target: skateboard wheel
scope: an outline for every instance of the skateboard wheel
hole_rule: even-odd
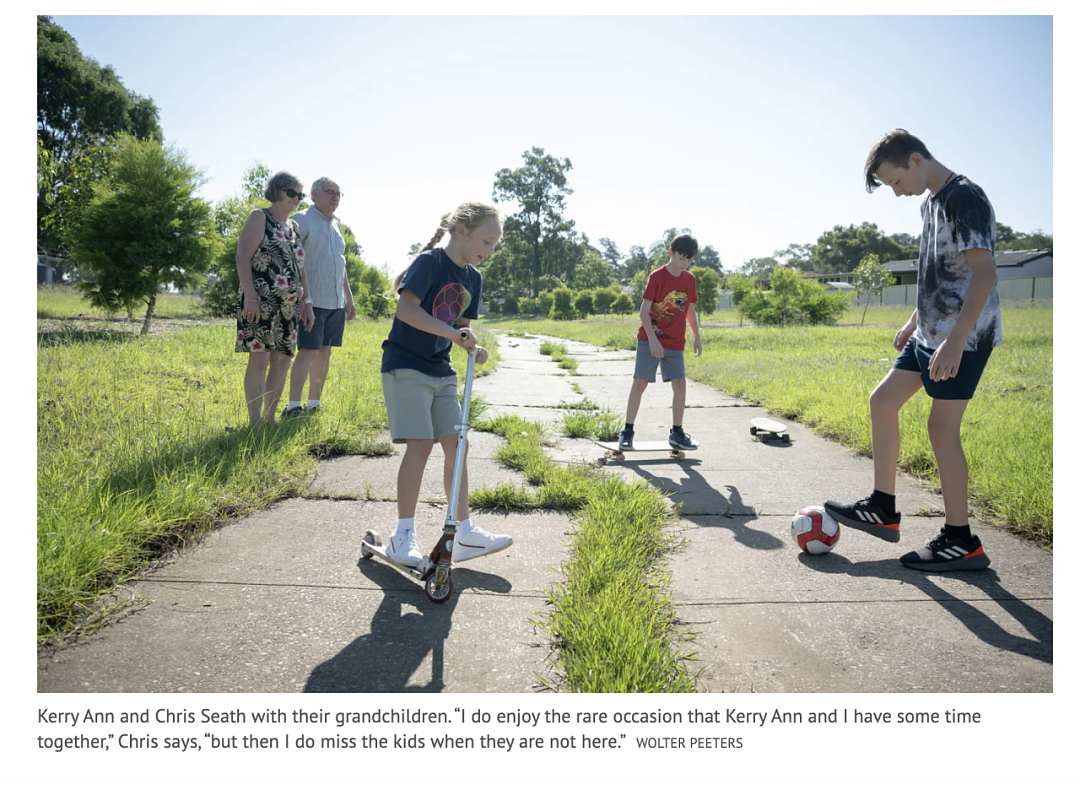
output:
[[[374,553],[364,546],[364,544],[372,545],[377,547],[382,545],[381,540],[376,532],[370,530],[365,533],[361,550],[363,559],[371,559]]]
[[[681,460],[685,459],[685,452],[681,451],[680,450],[677,454],[677,459],[681,461]]]
[[[758,432],[758,430],[755,426],[751,426],[750,431],[750,432],[752,436],[756,436]]]
[[[789,443],[790,439],[789,434],[785,434],[781,436],[783,443]]]
[[[449,600],[453,593],[453,584],[451,575],[448,574],[445,583],[440,587],[436,586],[434,573],[427,580],[425,584],[425,592],[427,596],[432,602],[441,604]]]
[[[622,453],[618,453],[614,456],[617,462],[622,463],[625,461],[625,455]]]

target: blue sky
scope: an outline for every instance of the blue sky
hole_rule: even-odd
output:
[[[861,166],[877,136],[898,125],[920,136],[939,160],[984,186],[1001,221],[1020,231],[1053,231],[1053,17],[344,17],[340,16],[162,17],[56,15],[53,19],[75,37],[83,53],[115,68],[128,88],[156,100],[165,137],[211,178],[201,195],[213,200],[237,192],[243,169],[255,161],[295,172],[307,185],[323,173],[337,179],[346,195],[338,215],[354,229],[369,262],[401,269],[411,244],[431,237],[440,215],[466,199],[490,200],[495,171],[520,165],[522,152],[535,145],[572,162],[568,214],[594,243],[609,236],[624,253],[634,244],[647,246],[671,226],[686,227],[718,250],[726,270],[794,243],[810,243],[834,225],[872,221],[887,233],[920,231],[918,200],[864,192]]]

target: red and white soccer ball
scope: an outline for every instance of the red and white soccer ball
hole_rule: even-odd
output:
[[[822,507],[804,507],[795,514],[791,523],[792,536],[803,551],[814,555],[826,553],[832,550],[840,536],[840,527],[836,520]]]

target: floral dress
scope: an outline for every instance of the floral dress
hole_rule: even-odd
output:
[[[260,300],[259,320],[254,323],[247,322],[243,317],[244,299],[242,288],[237,316],[236,352],[254,352],[277,351],[293,357],[297,338],[303,292],[301,273],[305,255],[299,240],[298,224],[289,218],[284,226],[265,208],[266,221],[263,238],[251,261],[254,289]]]

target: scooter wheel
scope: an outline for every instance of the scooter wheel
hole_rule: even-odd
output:
[[[378,547],[382,545],[381,539],[377,533],[370,530],[366,532],[362,541],[361,551],[363,559],[371,559],[374,554],[364,545],[372,545]]]
[[[450,599],[453,593],[453,585],[452,578],[449,574],[446,581],[441,588],[435,586],[435,574],[427,579],[425,586],[425,593],[430,600],[435,603],[443,603]]]

